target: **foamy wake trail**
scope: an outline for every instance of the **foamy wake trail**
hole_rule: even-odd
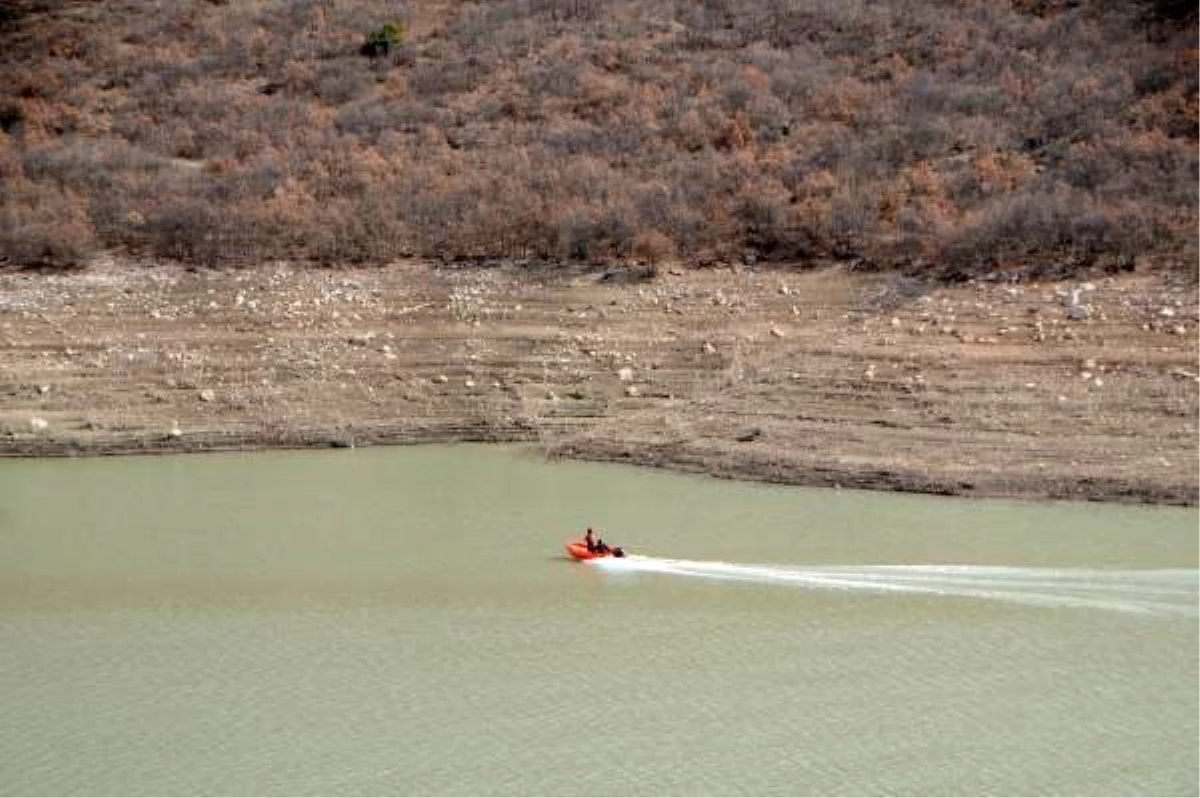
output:
[[[1193,569],[1127,569],[1004,567],[960,565],[881,565],[800,567],[769,565],[747,565],[713,561],[696,561],[637,556],[591,560],[596,567],[611,573],[646,573],[791,586],[796,588],[926,594],[980,598],[1051,607],[1077,607],[1137,613],[1200,616],[1200,571]]]

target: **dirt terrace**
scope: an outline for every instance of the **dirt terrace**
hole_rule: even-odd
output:
[[[377,269],[311,269],[273,263],[242,271],[200,271],[106,260],[73,274],[0,273],[0,453],[11,455],[95,454],[475,440],[537,440],[551,456],[603,459],[784,483],[944,493],[1197,504],[1198,483],[1197,287],[1192,280],[1145,272],[1082,282],[929,286],[895,275],[858,275],[833,266],[812,271],[672,268],[640,283],[627,272],[550,270],[517,265],[453,268],[410,262]]]

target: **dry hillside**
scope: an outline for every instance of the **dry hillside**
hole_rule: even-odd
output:
[[[672,258],[699,264],[755,258],[803,263],[818,257],[951,276],[999,271],[1036,276],[1071,275],[1088,266],[1127,271],[1142,262],[1194,269],[1197,217],[1197,60],[1195,4],[1173,0],[890,0],[491,0],[480,2],[365,0],[9,0],[0,11],[0,261],[18,265],[69,265],[111,250],[203,264],[247,264],[271,257],[322,262],[385,262],[403,256],[603,262]]]

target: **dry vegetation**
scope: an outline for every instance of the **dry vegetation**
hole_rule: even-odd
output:
[[[0,260],[17,265],[70,265],[105,249],[216,266],[270,259],[372,263],[408,256],[602,262],[679,258],[698,264],[754,258],[798,262],[824,258],[952,276],[993,271],[1065,275],[1089,265],[1129,270],[1137,258],[1194,269],[1197,218],[1197,62],[1194,2],[933,0],[520,0],[397,2],[393,0],[18,0],[0,5]],[[366,38],[390,21],[404,34],[388,47]]]

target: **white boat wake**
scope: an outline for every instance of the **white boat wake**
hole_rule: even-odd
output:
[[[886,592],[979,598],[1050,607],[1075,607],[1135,613],[1200,617],[1200,572],[1196,569],[1135,569],[1007,567],[960,565],[874,565],[810,566],[745,565],[715,561],[694,561],[630,555],[624,558],[604,558],[589,562],[606,573],[642,573],[791,586],[809,589]]]

